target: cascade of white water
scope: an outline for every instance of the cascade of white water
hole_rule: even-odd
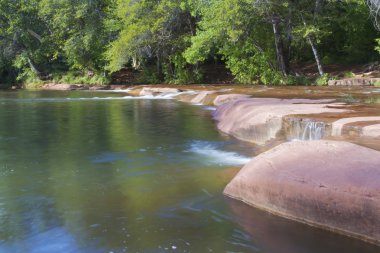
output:
[[[302,135],[302,140],[319,140],[323,138],[325,129],[325,123],[321,122],[314,122],[310,121],[305,124]]]
[[[305,120],[299,119],[301,120],[292,120],[290,126],[290,128],[288,132],[287,137],[289,140],[319,140],[323,138],[325,134],[326,125],[324,122],[320,122],[309,120]]]

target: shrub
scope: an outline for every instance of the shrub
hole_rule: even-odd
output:
[[[325,86],[327,85],[329,80],[331,79],[329,75],[327,74],[325,74],[317,78],[315,82],[317,86]]]

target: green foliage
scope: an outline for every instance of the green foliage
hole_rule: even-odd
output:
[[[328,74],[324,74],[324,75],[317,78],[315,82],[317,86],[325,86],[327,85],[329,80],[331,79],[329,75]]]
[[[311,85],[312,83],[312,81],[308,78],[304,76],[295,76],[291,75],[293,76],[288,76],[285,82],[288,85]]]
[[[344,78],[351,78],[355,77],[355,74],[354,73],[350,71],[351,72],[348,72],[344,73]]]
[[[64,75],[55,74],[53,79],[55,84],[56,83],[75,84],[101,85],[104,85],[109,83],[110,82],[109,78],[101,74],[95,74],[90,76],[85,74],[71,71],[69,72],[62,74]]]
[[[43,83],[43,82],[35,72],[29,67],[28,62],[28,56],[24,53],[25,54],[21,54],[16,57],[13,63],[13,66],[19,70],[19,73],[17,77],[17,81],[34,85],[38,85]]]
[[[380,81],[378,81],[373,85],[376,87],[380,87]]]
[[[176,54],[178,55],[174,55],[169,58],[169,63],[164,66],[165,81],[168,83],[175,84],[181,84],[196,83],[201,81],[202,77],[202,73],[198,69],[190,67],[186,61],[186,59],[180,54]]]
[[[224,65],[232,72],[236,82],[246,84],[309,84],[305,77],[296,77],[291,68],[294,64],[321,60],[322,64],[333,63],[362,63],[379,60],[379,55],[373,53],[380,50],[380,34],[376,31],[368,17],[370,12],[363,0],[331,1],[302,0],[298,1],[203,0],[12,0],[0,0],[0,77],[3,82],[37,83],[55,80],[71,83],[102,83],[109,82],[108,75],[125,67],[131,67],[142,70],[144,83],[193,83],[202,81],[202,72],[201,65],[213,62]],[[328,76],[322,76],[315,81],[319,85],[327,84]],[[87,75],[88,71],[102,74]]]

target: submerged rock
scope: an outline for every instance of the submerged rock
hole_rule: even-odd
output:
[[[297,141],[282,144],[256,157],[248,163],[226,187],[224,193],[229,196],[257,207],[290,219],[342,233],[351,236],[380,244],[380,152],[353,144],[345,142],[327,141]]]
[[[237,138],[246,141],[252,142],[261,145],[272,139],[274,139],[282,128],[283,118],[288,115],[310,114],[335,113],[344,112],[345,109],[328,107],[329,105],[324,103],[332,102],[329,100],[288,99],[258,98],[249,99],[242,99],[223,104],[217,108],[214,117],[218,122],[217,126],[220,130]]]

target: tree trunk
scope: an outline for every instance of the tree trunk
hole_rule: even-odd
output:
[[[291,71],[290,63],[290,59],[292,59],[292,45],[293,35],[292,37],[293,29],[293,22],[292,18],[293,14],[293,5],[292,1],[289,2],[292,4],[290,4],[288,12],[288,19],[286,31],[286,54],[286,62],[288,71]]]
[[[280,71],[282,72],[284,76],[287,76],[288,74],[288,70],[286,62],[286,59],[284,54],[283,43],[279,26],[279,18],[275,16],[273,16],[272,19],[273,30],[275,39],[275,43],[277,58],[278,63]]]
[[[324,74],[323,66],[319,55],[318,50],[311,36],[307,36],[307,38],[306,38],[312,49],[314,55],[315,61],[317,65],[320,76],[323,76]],[[307,26],[306,22],[303,16],[301,16],[303,23],[305,27]]]
[[[132,57],[132,66],[134,69],[138,69],[140,66],[140,64],[136,56]]]
[[[307,38],[310,45],[312,49],[318,69],[320,76],[323,76],[324,74],[323,65],[322,65],[318,51],[313,41],[310,37],[310,36]]]
[[[33,63],[31,59],[28,57],[28,63],[32,71],[39,77],[40,77],[41,73],[36,67]]]

